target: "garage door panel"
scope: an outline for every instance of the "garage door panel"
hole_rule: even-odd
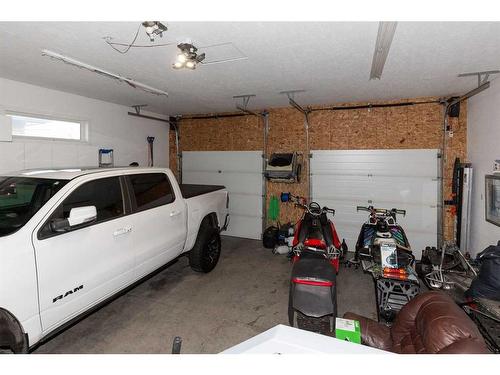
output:
[[[370,205],[383,208],[398,208],[407,210],[407,217],[398,216],[398,221],[404,228],[416,256],[420,257],[420,250],[427,246],[435,246],[437,241],[437,225],[438,167],[437,150],[359,150],[323,151],[312,151],[311,170],[312,198],[322,206],[327,206],[336,209],[334,221],[340,237],[345,238],[350,250],[354,250],[360,229],[368,216],[368,212],[356,212],[356,206]]]
[[[229,173],[223,172],[219,173],[217,169],[212,171],[202,172],[197,172],[187,171],[183,173],[183,183],[189,184],[190,183],[195,183],[194,181],[198,181],[197,183],[201,183],[200,181],[204,181],[205,184],[213,184],[224,185],[229,191],[257,195],[259,194],[255,190],[258,184],[262,185],[262,175],[243,173]]]
[[[319,164],[317,167],[321,169],[314,169],[314,173],[318,175],[324,174],[328,175],[332,173],[342,174],[348,176],[365,176],[369,174],[376,174],[380,176],[409,177],[417,176],[422,177],[432,177],[429,175],[429,171],[422,171],[418,174],[414,173],[409,174],[407,169],[402,170],[394,169],[389,170],[378,165],[368,164],[360,166],[359,164],[346,164],[341,167],[332,168],[330,171],[326,165],[324,167]],[[408,164],[408,169],[410,169],[414,166]]]
[[[393,169],[405,170],[404,165],[410,165],[414,167],[417,174],[427,171],[425,164],[428,161],[435,161],[437,150],[433,149],[410,149],[406,150],[334,150],[334,155],[331,150],[315,150],[313,158],[311,162],[314,163],[331,164],[332,162],[339,163],[338,168],[344,168],[345,165],[352,165],[356,164],[363,165],[379,165],[382,169],[384,166]],[[406,164],[402,165],[397,163],[398,160],[404,160]]]
[[[260,172],[262,169],[262,153],[258,151],[187,151],[183,153],[183,163],[187,163],[189,170],[198,171],[211,171],[223,168],[224,171],[241,172],[247,172],[251,173]]]
[[[436,194],[438,187],[437,181],[414,179],[407,181],[398,181],[397,179],[378,181],[369,182],[364,183],[348,180],[339,181],[338,179],[327,178],[323,179],[313,178],[312,187],[312,195],[316,200],[321,201],[327,199],[331,199],[342,202],[351,202],[354,207],[358,205],[367,205],[368,201],[377,202],[385,207],[392,204],[389,208],[400,208],[401,205],[417,206],[424,205],[432,206],[436,205]]]
[[[260,234],[262,231],[262,225],[260,220],[256,220],[255,217],[242,216],[238,215],[231,215],[229,229],[225,232],[222,233],[225,235],[242,238],[261,239]]]
[[[386,175],[403,176],[433,176],[433,170],[437,169],[438,165],[438,161],[436,157],[437,150],[337,150],[334,155],[329,151],[314,151],[314,155],[311,161],[311,170],[319,174],[325,172],[328,174],[337,171],[348,172],[345,174],[357,174],[372,173],[373,171],[382,172]],[[428,169],[431,164],[432,170]]]
[[[208,151],[204,152],[191,151],[183,153],[183,183],[224,185],[229,192],[230,200],[229,211],[231,219],[228,230],[225,234],[237,237],[260,239],[262,231],[262,206],[263,202],[262,169],[262,153],[258,151]]]
[[[261,218],[262,214],[262,197],[254,195],[243,194],[237,193],[232,193],[230,196],[230,209],[232,213],[236,214],[249,215],[253,216],[257,218]]]

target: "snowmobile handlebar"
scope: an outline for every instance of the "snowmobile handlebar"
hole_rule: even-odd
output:
[[[285,193],[281,192],[281,202],[292,202],[295,206],[303,209],[312,215],[319,215],[323,213],[330,213],[335,216],[335,209],[329,208],[325,206],[322,209],[317,202],[312,202],[308,205],[305,198],[299,196],[295,196],[290,193]]]
[[[364,211],[371,212],[371,211],[370,207],[361,206],[357,206],[356,209],[358,211]]]
[[[403,216],[406,216],[406,210],[398,209],[393,209],[395,213]]]
[[[385,215],[393,215],[395,216],[396,214],[405,216],[406,214],[406,210],[399,209],[395,208],[389,209],[391,210],[380,208],[375,208],[372,206],[364,207],[366,206],[357,206],[356,209],[358,211],[365,211],[369,212],[374,215],[380,214]]]
[[[325,206],[324,205],[323,210],[326,212],[328,212],[334,215],[335,213],[335,209],[329,208]]]

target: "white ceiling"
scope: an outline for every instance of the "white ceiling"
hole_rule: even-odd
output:
[[[148,104],[148,110],[159,113],[174,114],[220,112],[234,110],[234,95],[255,94],[248,107],[254,109],[287,106],[287,99],[279,91],[298,89],[307,90],[294,98],[301,104],[324,104],[459,94],[476,87],[476,78],[458,78],[456,74],[474,71],[500,69],[500,22],[477,23],[399,22],[381,81],[368,81],[378,26],[376,22],[275,23],[174,22],[168,23],[169,29],[158,42],[175,42],[171,46],[152,48],[133,48],[125,55],[113,51],[102,38],[110,35],[116,42],[131,42],[139,22],[81,22],[75,23],[53,22],[0,22],[0,77],[21,81],[125,105]],[[249,58],[245,60],[199,67],[194,71],[171,69],[177,51],[175,44],[188,38],[197,46],[232,42]],[[41,49],[48,49],[169,92],[169,98],[147,94],[102,76],[41,56]],[[142,29],[136,43],[146,44],[150,42]],[[207,50],[207,60],[212,60],[216,52]]]

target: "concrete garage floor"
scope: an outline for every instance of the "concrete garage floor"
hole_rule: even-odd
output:
[[[287,324],[288,289],[291,264],[285,256],[272,254],[271,250],[263,248],[260,241],[223,237],[223,248],[221,258],[216,268],[210,274],[199,274],[190,270],[187,257],[181,257],[179,261],[94,313],[36,349],[34,353],[170,353],[173,337],[182,336],[182,353],[217,353],[258,334],[278,324]],[[371,276],[353,268],[342,267],[338,279],[338,312],[340,317],[348,310],[376,319],[375,290]]]

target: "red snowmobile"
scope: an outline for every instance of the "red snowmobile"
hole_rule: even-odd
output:
[[[316,332],[325,333],[334,332],[337,312],[336,281],[340,260],[348,250],[345,241],[340,241],[333,223],[327,216],[328,212],[334,216],[336,210],[325,207],[321,208],[318,203],[312,202],[307,205],[305,199],[288,193],[281,193],[281,202],[291,202],[304,210],[304,214],[296,225],[292,247],[293,255],[292,259],[293,265],[291,276],[288,313],[290,325],[296,327]]]

